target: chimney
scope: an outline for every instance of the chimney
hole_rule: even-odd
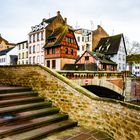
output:
[[[99,25],[96,26],[99,28],[101,28],[101,26]]]
[[[64,18],[64,21],[66,25],[67,23],[67,18]]]
[[[57,16],[61,15],[60,14],[60,11],[57,11]]]

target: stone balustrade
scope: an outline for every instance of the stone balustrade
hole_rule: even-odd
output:
[[[63,71],[57,71],[58,73],[70,79],[79,79],[88,78],[92,78],[92,79],[96,77],[99,78],[105,78],[107,79],[111,77],[114,78],[122,78],[123,74],[121,72],[111,71],[65,71],[61,70]]]

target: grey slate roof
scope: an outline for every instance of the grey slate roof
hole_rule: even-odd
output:
[[[109,55],[113,54],[117,54],[120,44],[121,40],[122,37],[124,42],[124,39],[123,34],[119,34],[117,35],[111,36],[103,38],[102,37],[94,51],[97,51],[104,54]],[[125,46],[125,41],[124,44]],[[126,47],[125,50],[126,52]]]
[[[0,56],[5,55],[11,50],[15,47],[11,47],[13,48],[10,48],[0,51]]]

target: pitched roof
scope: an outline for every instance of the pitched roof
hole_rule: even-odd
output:
[[[61,26],[57,28],[53,31],[52,30],[52,34],[51,32],[47,39],[46,44],[45,43],[44,48],[46,48],[55,46],[62,45],[60,44],[63,39],[68,31],[70,30],[73,31],[68,25],[61,25]],[[53,40],[55,41],[51,42],[48,41],[52,39],[55,39]]]
[[[7,40],[5,39],[0,35],[0,44],[3,40],[7,43],[5,44],[9,44]]]
[[[120,44],[122,36],[124,40],[123,34],[119,34],[117,35],[111,36],[103,38],[101,38],[96,48],[95,47],[95,51],[99,51],[100,53],[109,54],[116,54],[118,51]]]
[[[17,46],[19,44],[28,43],[28,41],[26,39],[25,41],[19,42],[18,41]]]
[[[0,56],[5,55],[11,50],[15,47],[13,47],[0,51]]]
[[[101,32],[104,33],[105,36],[109,36],[107,32],[105,31],[101,25],[98,25],[96,30],[93,31],[94,36],[96,34],[100,34]]]
[[[54,46],[60,45],[60,44],[68,30],[69,29],[68,26],[64,25],[62,26],[61,26],[57,28],[53,31],[52,32],[48,37],[45,46],[44,44],[44,48],[46,48]],[[52,39],[56,39],[54,41],[50,43],[49,40]]]
[[[106,56],[104,54],[98,53],[95,54],[95,52],[87,51],[86,51],[81,55],[82,56],[78,58],[75,63],[76,63],[83,57],[86,52],[88,53],[97,60],[101,61],[99,62],[103,64],[118,65],[113,61],[111,60]]]
[[[10,43],[5,39],[1,36],[1,33],[0,36],[0,44],[3,40],[6,44],[7,45],[12,45],[12,46],[16,44],[14,43]]]
[[[55,17],[52,17],[48,19],[43,19],[43,22],[45,22],[49,24],[53,22],[57,16],[53,16]]]
[[[127,58],[127,63],[135,62],[139,62],[140,64],[140,54],[131,54],[133,55],[128,55]]]

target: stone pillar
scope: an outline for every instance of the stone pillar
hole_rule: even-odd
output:
[[[125,96],[124,100],[126,101],[130,101],[131,99],[131,94],[132,88],[131,84],[132,86],[132,81],[131,77],[126,77],[125,79],[125,83],[124,96]]]

